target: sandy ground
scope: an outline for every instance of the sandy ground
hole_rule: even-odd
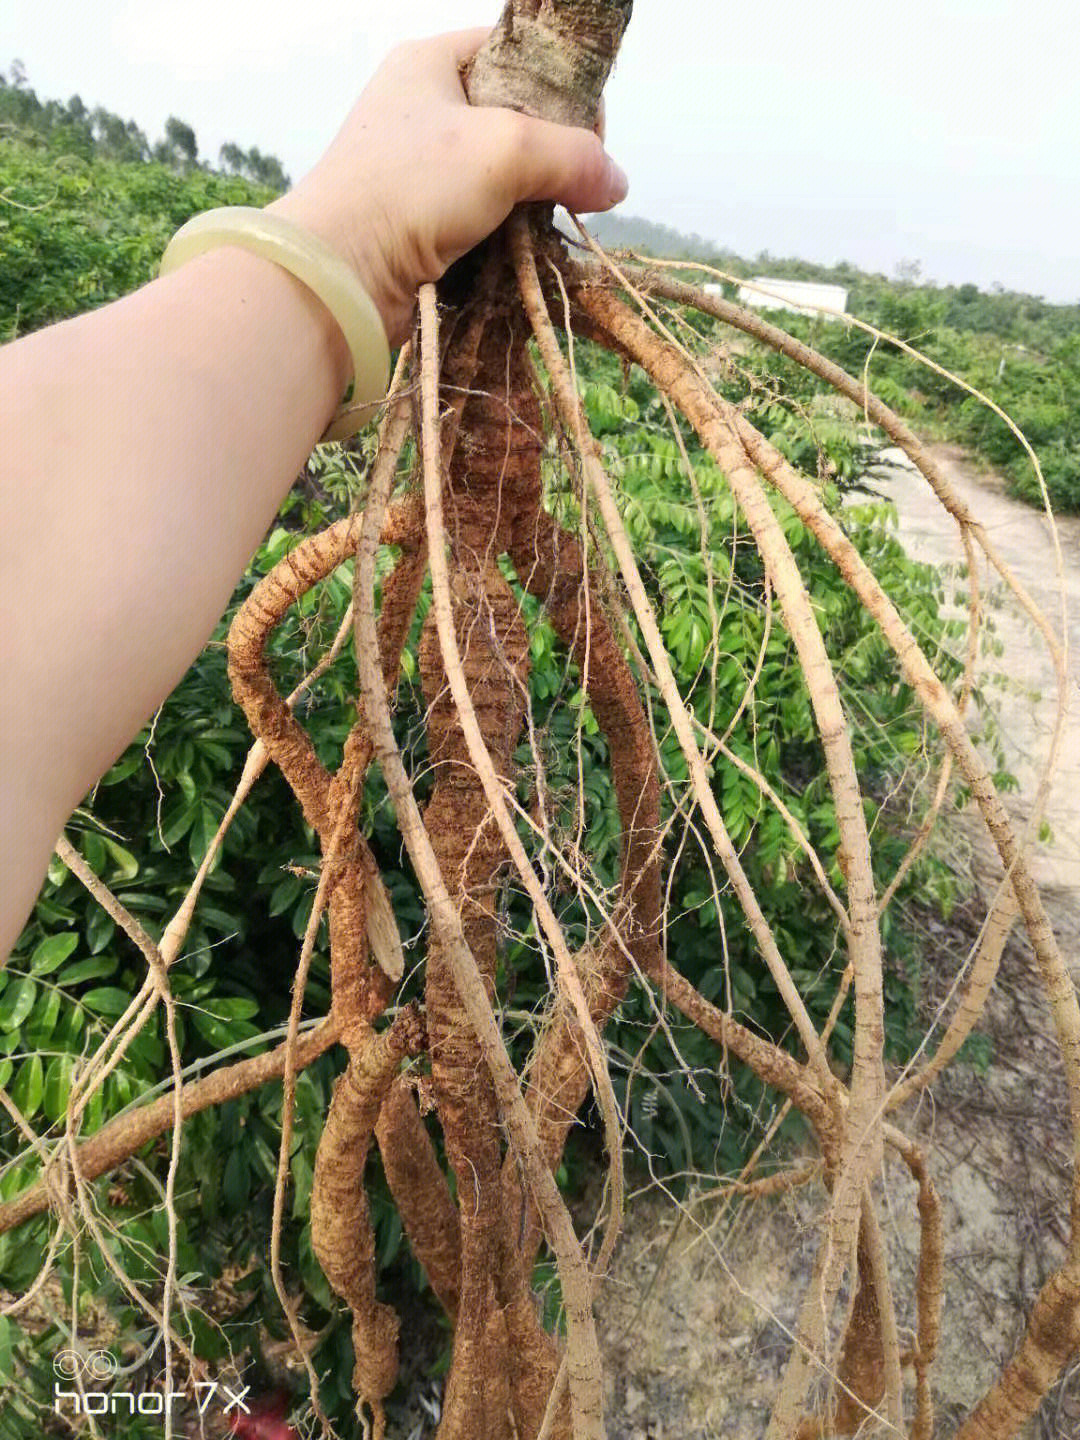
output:
[[[1043,513],[1008,496],[1000,479],[977,470],[957,447],[939,446],[935,452],[959,495],[980,520],[993,544],[1058,632],[1062,633],[1062,600],[1064,595],[1067,623],[1070,710],[1061,740],[1054,783],[1046,815],[1053,833],[1052,843],[1038,846],[1034,854],[1035,876],[1049,903],[1057,899],[1073,912],[1080,898],[1080,516],[1063,516],[1055,520],[1062,561],[1059,575],[1050,523]],[[994,687],[1007,768],[1018,778],[1019,790],[1008,800],[1015,816],[1023,818],[1049,753],[1057,711],[1056,679],[1047,649],[1031,622],[1021,614],[996,577],[983,571],[981,580],[994,637],[1003,647],[1002,659],[984,655],[983,671],[1006,673],[1007,685]],[[963,556],[955,528],[928,487],[912,470],[900,451],[886,451],[880,479],[874,482],[897,504],[901,539],[913,557],[944,567],[951,585]]]
[[[811,1185],[785,1200],[727,1213],[706,1197],[682,1212],[654,1192],[637,1201],[597,1311],[610,1368],[608,1407],[610,1440],[761,1440],[783,1368],[798,1301],[816,1250],[813,1223],[825,1197]],[[932,1149],[935,1179],[943,1199],[947,1251],[943,1331],[934,1383],[940,1436],[951,1435],[1016,1346],[1032,1298],[1060,1256],[1067,1233],[1070,1134],[1053,1041],[1026,940],[1013,934],[987,1018],[994,1063],[985,1078],[969,1066],[953,1070],[903,1126]],[[1021,784],[1009,803],[1017,818],[1026,819],[1055,721],[1054,669],[1031,626],[984,580],[1001,659],[989,654],[983,663],[1008,675],[999,702],[1006,764]],[[940,447],[938,458],[1034,599],[1060,625],[1060,589],[1046,519],[1006,495],[1000,481],[978,474],[958,450]],[[1080,727],[1076,707],[1061,741],[1057,777],[1047,811],[1053,837],[1036,851],[1035,870],[1067,961],[1080,975]],[[960,585],[956,530],[925,485],[892,452],[874,482],[897,501],[902,539],[915,557],[945,567],[946,590]],[[885,1222],[902,1328],[912,1326],[911,1284],[916,1258],[914,1187],[898,1167],[888,1167],[885,1189]],[[981,910],[974,902],[947,927],[936,924],[929,938],[935,962],[924,1003],[931,1008],[962,961]],[[1080,1362],[1023,1431],[1023,1440],[1080,1440]],[[1073,652],[1080,657],[1080,520],[1060,522]],[[967,817],[957,838],[984,899],[994,888],[998,865],[975,817]],[[1075,700],[1078,669],[1073,661],[1070,688]]]

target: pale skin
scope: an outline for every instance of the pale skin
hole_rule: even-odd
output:
[[[274,264],[230,247],[208,254],[112,305],[0,347],[0,412],[5,419],[0,461],[0,632],[0,957],[7,956],[28,916],[57,837],[72,810],[174,687],[205,643],[245,566],[338,404],[352,370],[337,324],[310,291]],[[316,233],[351,264],[375,302],[392,345],[408,333],[416,292],[497,227],[516,203],[547,198],[580,212],[606,210],[625,196],[627,183],[594,134],[466,104],[457,69],[488,34],[479,28],[405,46],[391,53],[314,169],[271,208]]]

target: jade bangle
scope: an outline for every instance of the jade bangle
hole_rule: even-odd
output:
[[[165,250],[158,273],[165,275],[192,258],[225,245],[237,246],[278,264],[307,286],[329,311],[344,335],[353,363],[353,387],[351,400],[339,408],[321,440],[341,440],[359,430],[375,413],[385,397],[390,365],[389,345],[378,310],[353,271],[329,246],[296,224],[255,207],[238,206],[207,211],[195,216],[177,231]]]

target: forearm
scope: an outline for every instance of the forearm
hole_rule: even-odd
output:
[[[204,643],[282,498],[331,416],[347,381],[349,362],[340,331],[312,294],[277,266],[231,247],[202,258],[112,306],[0,349],[0,403],[5,435],[0,510],[0,605],[5,683],[0,689],[0,870],[5,895],[0,913],[0,955],[6,955],[37,889],[54,839],[70,811],[181,677]]]

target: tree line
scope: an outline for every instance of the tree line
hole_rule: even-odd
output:
[[[279,159],[255,146],[245,149],[231,140],[220,147],[217,166],[200,159],[194,128],[175,115],[166,119],[164,136],[152,143],[134,120],[127,120],[99,105],[90,109],[77,93],[67,101],[42,100],[28,82],[24,65],[15,59],[6,73],[0,71],[0,133],[43,144],[49,151],[127,163],[156,162],[184,174],[194,169],[217,170],[280,191],[287,189],[290,182]]]
[[[602,243],[714,265],[739,279],[764,272],[774,276],[839,284],[848,289],[850,313],[916,346],[935,362],[961,376],[997,402],[1019,425],[1039,454],[1051,499],[1061,509],[1080,510],[1080,304],[1062,305],[998,286],[985,291],[973,284],[939,286],[924,277],[918,261],[903,261],[893,277],[865,272],[844,261],[831,267],[763,252],[744,259],[706,239],[636,217],[603,216],[593,223]],[[178,176],[230,177],[279,193],[290,183],[278,158],[229,141],[221,147],[217,167],[200,159],[194,128],[174,115],[167,118],[164,136],[152,144],[138,125],[99,106],[90,109],[77,94],[66,102],[40,99],[28,82],[24,67],[16,60],[0,78],[0,134],[49,157],[74,154],[86,160],[142,165],[152,161]],[[891,400],[923,428],[969,449],[985,464],[1003,472],[1016,493],[1037,503],[1041,497],[1028,457],[1012,431],[986,407],[898,351],[877,344],[865,333],[791,316],[786,323],[801,334],[812,328],[814,342],[840,363],[858,371],[871,355],[875,379],[896,388]],[[40,234],[22,250],[28,266],[45,252]],[[126,267],[125,257],[102,254],[98,274]],[[39,324],[69,313],[63,303],[41,309]],[[31,319],[31,295],[24,291],[19,324],[23,330]],[[13,197],[27,203],[39,198],[34,187]],[[111,285],[81,301],[113,298]],[[9,282],[28,283],[15,265],[9,271]],[[55,207],[46,220],[51,229],[58,219]],[[30,287],[40,289],[44,278],[37,274]]]

